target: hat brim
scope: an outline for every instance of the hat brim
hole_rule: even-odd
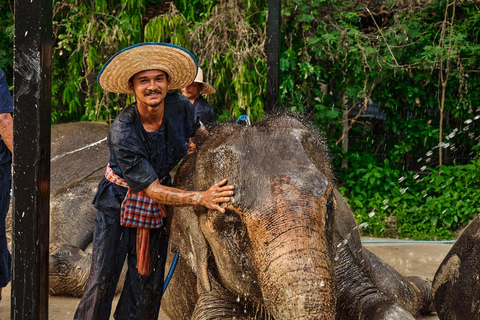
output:
[[[97,80],[99,84],[104,90],[116,93],[122,93],[131,94],[135,93],[129,87],[128,82],[130,78],[139,72],[150,70],[160,70],[166,72],[169,78],[169,90],[180,89],[191,83],[196,77],[198,65],[195,57],[187,50],[183,48],[172,44],[153,42],[147,42],[128,47],[118,52],[108,60],[98,75]]]
[[[204,82],[194,81],[203,84],[202,91],[201,89],[200,94],[212,94],[216,93],[216,89],[214,85]]]

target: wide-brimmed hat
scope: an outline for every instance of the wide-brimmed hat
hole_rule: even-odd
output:
[[[181,47],[172,44],[155,42],[148,42],[130,46],[118,52],[109,59],[100,72],[97,78],[98,83],[104,90],[116,93],[120,93],[133,94],[134,92],[129,88],[128,83],[129,79],[139,72],[150,70],[160,70],[166,72],[169,78],[169,84],[168,89],[173,90],[182,88],[191,83],[196,76],[198,66],[196,58],[187,50]]]
[[[203,84],[203,87],[201,91],[200,90],[200,94],[212,94],[216,93],[216,89],[215,86],[209,83],[205,82],[203,82],[203,72],[201,68],[198,68],[197,76],[193,82],[195,82]]]

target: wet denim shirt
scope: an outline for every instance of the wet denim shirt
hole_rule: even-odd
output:
[[[13,100],[11,94],[9,90],[8,85],[5,74],[0,68],[0,113],[13,113]],[[10,151],[0,136],[0,180],[2,181],[11,179],[11,162],[12,156]]]
[[[165,105],[164,118],[160,129],[154,132],[147,132],[141,122],[136,103],[132,104],[116,117],[109,129],[107,140],[110,151],[109,164],[114,173],[125,180],[132,192],[136,193],[145,189],[158,178],[163,184],[168,184],[169,173],[179,162],[187,152],[189,139],[199,127],[199,121],[186,97],[178,93],[168,93],[165,99]],[[103,178],[100,182],[93,203],[96,208],[116,220],[120,220],[120,206],[127,192],[126,188],[114,184]]]
[[[211,105],[201,96],[199,96],[194,102],[193,104],[195,112],[197,116],[204,125],[210,130],[210,126],[216,122],[216,116],[214,111]]]

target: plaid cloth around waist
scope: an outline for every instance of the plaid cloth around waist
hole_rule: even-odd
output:
[[[166,216],[166,210],[163,204],[160,204],[156,202],[143,191],[137,193],[133,193],[124,179],[115,174],[108,164],[105,176],[107,180],[117,185],[128,188],[127,193],[121,205],[120,224],[123,226],[137,228],[159,228],[163,226],[163,220]]]

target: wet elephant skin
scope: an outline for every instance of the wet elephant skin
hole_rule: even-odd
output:
[[[233,201],[225,206],[226,214],[200,208],[171,208],[169,220],[170,244],[171,250],[180,254],[179,262],[162,302],[162,309],[172,319],[406,319],[413,319],[430,300],[429,282],[423,281],[413,283],[399,275],[392,282],[397,290],[385,290],[378,276],[372,276],[371,272],[394,274],[394,269],[384,263],[374,267],[381,259],[363,249],[353,216],[346,202],[336,190],[334,178],[330,168],[330,160],[324,140],[314,130],[291,117],[275,116],[252,126],[233,124],[224,125],[212,131],[211,136],[198,148],[198,152],[185,159],[175,178],[176,186],[190,190],[202,190],[225,177],[236,187]]]
[[[480,319],[480,220],[480,216],[476,216],[462,232],[440,265],[434,277],[432,285],[432,292],[435,309],[440,320],[458,320],[463,319],[476,320]]]

